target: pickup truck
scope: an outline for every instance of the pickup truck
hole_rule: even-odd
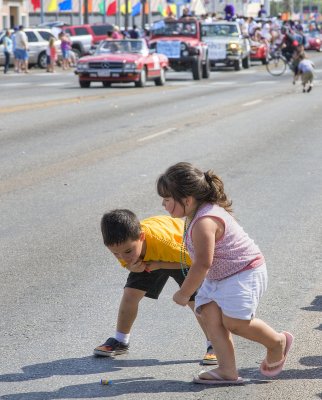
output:
[[[61,25],[52,27],[51,29],[54,35],[57,37],[61,31],[64,31],[69,37],[72,43],[72,49],[75,54],[76,54],[77,58],[79,58],[90,53],[90,51],[93,46],[93,40],[91,35],[86,33],[87,34],[75,34],[75,32],[74,31],[70,29],[70,26],[63,24]]]

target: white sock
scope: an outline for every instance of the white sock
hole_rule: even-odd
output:
[[[125,344],[129,344],[130,336],[130,334],[126,334],[116,331],[115,338],[117,340],[120,342],[124,343]]]

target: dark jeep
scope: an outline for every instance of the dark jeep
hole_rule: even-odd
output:
[[[175,19],[169,18],[155,22],[152,27],[149,47],[159,53],[163,53],[168,57],[170,66],[174,71],[185,71],[192,70],[193,79],[198,80],[202,78],[209,78],[210,74],[210,62],[208,56],[208,45],[202,41],[201,32],[201,26],[199,21],[195,18],[190,17],[186,17],[181,19]]]

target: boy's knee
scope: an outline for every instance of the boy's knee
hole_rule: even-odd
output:
[[[247,324],[248,326],[249,321],[243,320],[234,319],[225,317],[223,319],[223,323],[226,329],[230,331],[232,333],[238,335]]]

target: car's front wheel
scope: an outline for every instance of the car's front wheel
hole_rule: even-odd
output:
[[[201,62],[199,58],[195,58],[193,61],[192,66],[192,71],[193,79],[196,80],[200,80],[202,76],[202,67]]]
[[[249,55],[242,60],[242,65],[244,69],[248,69],[250,66],[250,57]]]
[[[166,79],[166,73],[164,68],[161,68],[160,72],[160,76],[159,77],[155,79],[155,85],[157,86],[161,86],[165,85]]]
[[[240,71],[242,66],[241,64],[242,64],[241,60],[239,59],[237,60],[235,60],[234,63],[234,70],[236,71]]]
[[[208,57],[207,55],[207,57],[204,64],[202,66],[202,78],[207,79],[210,77],[210,61]]]
[[[139,80],[135,82],[135,86],[140,88],[145,87],[146,83],[147,77],[146,69],[144,68],[142,68],[140,75]]]
[[[90,81],[79,80],[79,84],[81,88],[89,88],[91,83]]]

